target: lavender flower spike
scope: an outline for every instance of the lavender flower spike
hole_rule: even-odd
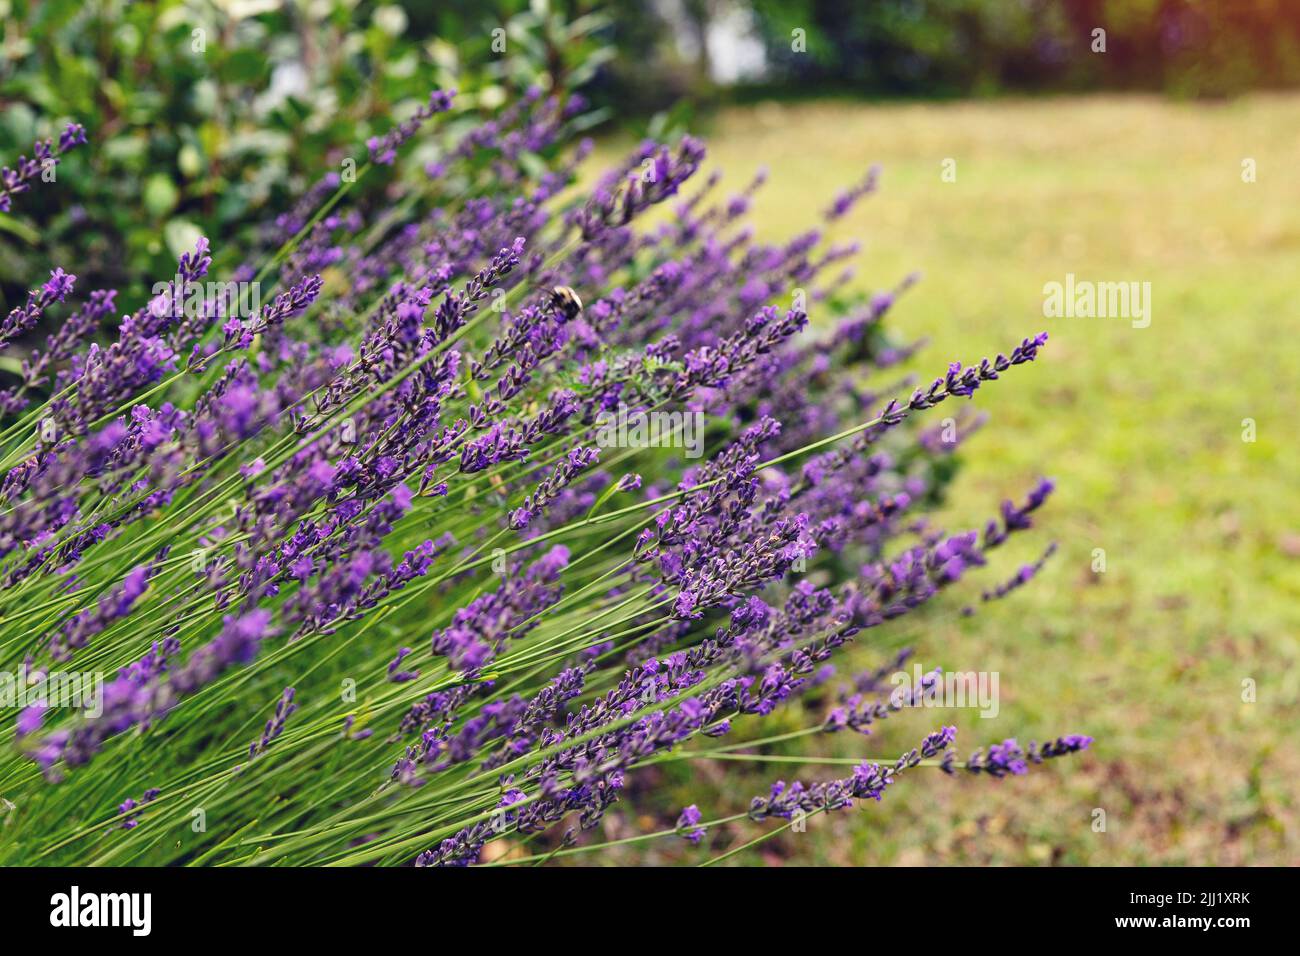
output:
[[[0,325],[0,348],[35,326],[46,308],[57,302],[63,302],[72,291],[77,276],[65,273],[60,267],[50,273],[50,279],[39,288],[30,291],[24,304],[12,309]]]
[[[39,175],[44,179],[44,174],[58,164],[62,155],[78,145],[86,143],[85,129],[78,123],[69,123],[59,137],[57,145],[48,139],[34,143],[32,157],[20,156],[15,169],[7,166],[0,169],[0,212],[11,212],[12,197],[28,190],[33,179]]]

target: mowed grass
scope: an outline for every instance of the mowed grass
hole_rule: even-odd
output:
[[[1143,97],[1095,97],[928,105],[768,104],[721,113],[704,130],[712,155],[738,189],[759,164],[772,172],[754,210],[760,236],[773,241],[812,226],[833,195],[876,161],[883,166],[882,188],[833,233],[866,241],[857,280],[866,289],[888,288],[914,269],[924,275],[890,315],[896,331],[931,341],[909,367],[928,380],[954,359],[977,361],[1045,328],[1052,338],[1040,360],[979,391],[974,405],[992,420],[963,450],[964,467],[941,517],[951,531],[980,526],[1004,497],[1020,497],[1040,473],[1059,485],[1034,534],[1024,536],[958,600],[861,636],[852,663],[870,667],[906,641],[924,666],[999,673],[1000,712],[917,710],[892,719],[871,738],[848,734],[802,741],[767,752],[891,758],[942,723],[957,723],[962,750],[1015,735],[1023,741],[1077,731],[1097,737],[1093,751],[1003,782],[916,768],[875,803],[809,821],[806,833],[785,832],[726,862],[821,864],[1280,864],[1300,861],[1297,805],[1300,801],[1300,385],[1300,97],[1261,95],[1226,104],[1184,104]],[[771,780],[844,775],[848,767],[711,761],[665,765],[649,783],[662,798],[662,816],[608,820],[606,839],[662,827],[686,803],[699,803],[707,820],[742,810]],[[1081,280],[1151,282],[1151,324],[1140,330],[1121,318],[1043,318],[1043,287],[1069,273]],[[697,863],[775,826],[730,825],[697,851],[674,839],[618,848],[603,861]],[[955,612],[980,589],[1006,577],[1054,538],[1062,549],[1033,584],[965,619]],[[1254,159],[1258,181],[1242,182],[1244,159]],[[956,182],[941,179],[944,160],[956,160]],[[1256,441],[1243,442],[1243,419],[1255,421]],[[1093,572],[1096,549],[1104,549],[1105,573]],[[1242,700],[1246,681],[1254,682],[1255,702]]]

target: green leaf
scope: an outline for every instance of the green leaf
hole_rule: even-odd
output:
[[[149,177],[145,184],[142,198],[146,211],[155,219],[161,218],[174,209],[179,199],[179,192],[168,175],[160,173],[155,173]]]
[[[165,224],[163,232],[164,238],[169,251],[174,257],[178,257],[183,253],[193,251],[197,242],[202,236],[201,230],[194,223],[181,219],[172,219]]]
[[[255,49],[245,47],[234,50],[220,66],[219,71],[222,79],[226,82],[238,85],[255,85],[262,79],[267,67],[267,61],[261,52]]]
[[[198,149],[192,144],[185,144],[178,153],[178,165],[182,173],[188,178],[198,177],[202,170],[202,159]]]
[[[0,230],[11,233],[29,244],[35,244],[39,238],[39,234],[25,223],[5,214],[0,214]]]

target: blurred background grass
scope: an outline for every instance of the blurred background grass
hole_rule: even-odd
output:
[[[1287,863],[1299,859],[1300,674],[1297,670],[1300,576],[1300,470],[1293,423],[1300,397],[1296,265],[1300,242],[1300,15],[1283,0],[880,0],[872,5],[821,0],[679,0],[650,3],[366,2],[0,0],[0,154],[5,162],[70,119],[86,123],[92,141],[60,165],[58,188],[37,187],[0,218],[0,296],[7,311],[44,270],[58,264],[135,302],[200,232],[216,237],[219,269],[237,266],[258,224],[440,85],[460,87],[465,104],[492,107],[529,83],[582,85],[601,124],[598,158],[609,159],[643,133],[700,132],[737,189],[760,163],[772,171],[753,212],[760,234],[771,241],[812,226],[835,192],[881,162],[883,187],[834,233],[866,239],[857,286],[885,290],[916,269],[924,276],[889,316],[901,335],[931,339],[909,368],[930,377],[953,359],[978,360],[1044,328],[1053,336],[1040,361],[981,391],[974,405],[993,420],[963,448],[963,472],[942,515],[952,531],[975,526],[1044,473],[1060,485],[1035,535],[978,583],[1001,581],[1052,537],[1062,549],[1034,583],[964,619],[957,600],[864,637],[853,663],[871,668],[908,643],[924,666],[1000,673],[1001,713],[915,711],[893,718],[870,738],[842,735],[817,741],[818,752],[887,758],[955,715],[964,748],[1008,737],[1088,732],[1098,739],[1090,754],[1012,781],[954,778],[923,768],[902,779],[881,804],[822,818],[731,859],[750,863]],[[740,811],[777,776],[828,777],[843,767],[682,761],[632,777],[646,818],[609,817],[608,839],[670,826],[681,806],[697,802],[709,817]],[[1071,274],[1088,281],[1150,281],[1152,325],[1136,330],[1124,319],[1043,319],[1043,285]],[[676,839],[618,849],[601,862],[693,862],[706,856]],[[751,825],[712,834],[714,852],[755,835]],[[1092,52],[1096,28],[1106,29],[1107,53]],[[1242,702],[1244,680],[1257,682],[1257,702]],[[803,30],[807,55],[792,50],[792,30]],[[1256,422],[1257,441],[1241,441],[1245,418]],[[1255,161],[1257,182],[1242,182],[1244,159]],[[1106,572],[1092,572],[1095,549],[1105,549]],[[492,50],[495,29],[505,29],[507,51]],[[1094,810],[1106,811],[1106,832],[1093,831]],[[955,160],[956,182],[940,178],[946,159]]]

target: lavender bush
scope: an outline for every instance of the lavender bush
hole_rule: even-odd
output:
[[[1053,487],[1043,479],[977,529],[950,534],[926,518],[951,474],[953,443],[925,413],[968,397],[1038,357],[1045,333],[917,387],[889,370],[917,347],[894,339],[883,324],[901,288],[863,300],[846,292],[855,246],[826,243],[819,228],[779,244],[758,242],[744,220],[761,175],[738,195],[716,199],[717,175],[701,180],[702,143],[646,144],[584,189],[575,175],[591,144],[568,145],[580,100],[532,92],[475,126],[442,122],[452,94],[436,91],[418,114],[371,141],[354,177],[328,177],[264,230],[265,242],[228,276],[216,277],[207,239],[112,329],[114,290],[78,288],[66,262],[4,322],[6,340],[32,327],[36,311],[65,317],[4,394],[0,536],[0,692],[18,713],[0,773],[7,809],[4,863],[461,865],[479,861],[487,844],[506,840],[524,862],[599,849],[593,830],[642,766],[763,745],[762,720],[780,706],[800,715],[804,729],[781,739],[859,732],[935,690],[936,672],[903,698],[884,691],[894,654],[825,697],[844,646],[960,585],[1010,537],[1028,530]],[[1001,777],[1089,746],[1074,734],[1024,746],[1011,739],[958,755],[952,727],[939,727],[908,752],[865,760],[842,779],[775,784],[742,815],[712,819],[694,805],[653,838],[702,842],[723,821],[793,820],[883,796],[900,774],[918,767]],[[417,189],[393,179],[384,206],[348,202],[354,181],[390,174],[416,136],[437,151]],[[1041,561],[992,582],[976,600],[999,600],[1035,575]],[[874,169],[824,214],[838,220],[876,187]],[[6,204],[32,180],[23,161],[3,176]],[[243,310],[229,283],[256,283],[258,307]]]

